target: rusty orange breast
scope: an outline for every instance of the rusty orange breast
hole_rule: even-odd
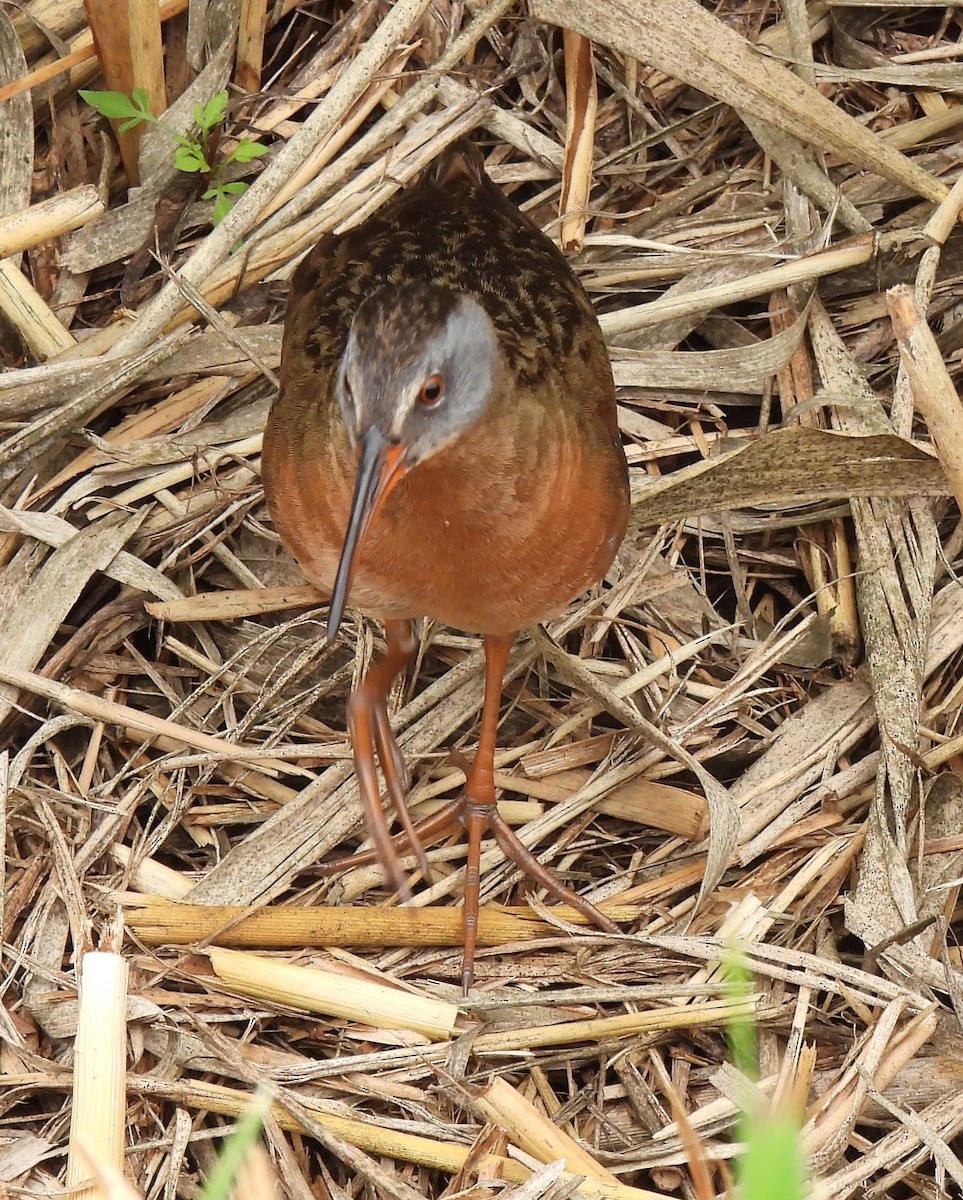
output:
[[[626,529],[628,494],[622,449],[612,437],[586,438],[561,408],[552,413],[539,405],[538,417],[516,400],[497,407],[491,418],[410,471],[391,492],[368,531],[357,558],[349,603],[381,618],[429,617],[473,633],[507,633],[539,622],[556,613],[605,573]],[[357,464],[340,417],[328,408],[323,430],[314,423],[295,428],[273,412],[265,434],[264,479],[266,498],[278,533],[299,562],[306,576],[322,590],[331,591],[348,520]]]

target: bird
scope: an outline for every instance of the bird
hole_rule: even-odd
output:
[[[613,922],[536,859],[499,815],[495,804],[494,757],[504,674],[516,634],[555,615],[606,575],[625,533],[629,508],[628,470],[618,427],[612,370],[594,307],[561,250],[489,179],[479,146],[465,139],[451,144],[404,190],[353,229],[323,236],[293,274],[283,332],[279,386],[263,436],[262,475],[266,504],[275,530],[309,581],[331,596],[325,637],[337,638],[347,601],[384,625],[386,649],[347,699],[347,723],[359,793],[371,843],[395,891],[411,898],[399,851],[415,854],[423,876],[430,879],[424,843],[463,824],[466,836],[462,985],[466,996],[474,980],[482,838],[488,833],[523,872],[606,932],[618,932]],[[415,657],[415,621],[426,618],[482,637],[485,654],[484,694],[478,743],[462,795],[416,827],[405,806],[410,775],[390,724],[386,702],[392,684]],[[376,772],[379,765],[401,833],[391,838]]]

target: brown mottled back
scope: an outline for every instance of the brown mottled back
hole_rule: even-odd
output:
[[[459,143],[434,163],[413,188],[399,195],[361,226],[341,235],[326,235],[299,266],[292,283],[292,306],[297,296],[298,321],[310,321],[313,330],[303,340],[302,350],[312,361],[337,360],[344,346],[351,320],[362,299],[385,285],[419,281],[438,282],[474,296],[489,313],[502,340],[509,366],[525,384],[536,385],[540,377],[575,353],[581,357],[597,356],[600,370],[611,374],[593,307],[558,248],[513,205],[483,171],[480,153],[468,143]]]

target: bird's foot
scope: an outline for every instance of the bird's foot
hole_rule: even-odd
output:
[[[480,824],[479,839],[489,832],[507,857],[531,880],[544,888],[561,903],[578,911],[597,927],[607,932],[619,932],[616,924],[590,902],[567,886],[552,869],[540,862],[522,842],[500,814],[494,802],[472,800],[465,791],[436,812],[408,826],[404,832],[387,838],[389,850],[383,852],[372,830],[372,839],[377,844],[370,849],[322,863],[318,869],[325,875],[335,875],[345,870],[381,862],[395,887],[399,886],[388,865],[389,860],[395,862],[406,886],[401,866],[401,857],[414,855],[419,858],[419,865],[425,870],[420,858],[424,853],[424,847],[449,836],[460,828],[468,829],[470,820],[477,820]],[[384,822],[384,815],[379,802],[378,811]]]
[[[461,817],[468,834],[464,912],[465,947],[462,976],[463,990],[467,995],[473,979],[480,887],[480,842],[485,833],[491,833],[504,854],[529,878],[544,888],[557,900],[580,913],[600,929],[611,934],[619,932],[617,925],[589,901],[572,890],[548,867],[541,863],[523,843],[499,813],[494,798],[494,789],[484,786],[477,788],[476,775],[473,770],[461,806]]]
[[[321,865],[325,875],[379,861],[393,885],[406,899],[410,892],[401,864],[402,855],[415,854],[425,878],[430,878],[424,846],[447,836],[463,826],[468,838],[464,899],[465,948],[461,978],[466,995],[473,981],[479,907],[481,840],[490,833],[503,852],[528,878],[548,891],[556,900],[578,912],[603,932],[618,933],[617,925],[589,901],[568,887],[554,872],[535,857],[496,810],[493,776],[458,755],[469,781],[464,791],[439,811],[413,824],[404,801],[408,775],[383,706],[378,708],[362,687],[353,694],[349,708],[349,723],[356,756],[356,766],[363,802],[365,798],[368,774],[375,781],[375,754],[383,769],[390,798],[402,824],[403,832],[391,838],[375,784],[373,808],[365,804],[365,815],[374,848]],[[361,762],[359,748],[366,744],[370,751]]]
[[[613,933],[618,932],[618,926],[592,903],[568,887],[553,870],[540,862],[522,842],[495,808],[489,819],[489,828],[505,855],[531,879],[546,889],[561,903],[576,910],[603,931]]]

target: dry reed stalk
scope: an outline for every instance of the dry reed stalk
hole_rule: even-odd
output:
[[[891,496],[947,495],[948,489],[942,469],[933,456],[890,434],[857,435],[789,428],[768,433],[765,438],[681,468],[666,480],[639,485],[633,520],[643,524],[649,519],[671,521],[706,512],[710,500],[705,491],[707,484],[719,504],[737,491],[750,502],[758,505],[775,504],[797,506],[838,496],[842,488],[852,496],[876,495],[882,487]]]
[[[196,462],[179,464],[162,471],[150,480],[138,483],[121,492],[117,498],[123,503],[131,505],[159,488],[169,489],[179,483],[192,478],[197,469],[214,470],[226,459],[231,459],[250,453],[257,453],[260,449],[261,435],[257,434],[198,453]],[[103,516],[110,510],[110,506],[92,506],[92,515]]]
[[[75,340],[58,320],[41,296],[19,269],[15,267],[9,258],[2,258],[0,262],[0,310],[22,337],[33,355],[40,360],[54,356],[75,346]]]
[[[807,531],[809,556],[808,570],[817,609],[829,624],[833,644],[846,659],[854,657],[858,650],[860,638],[851,562],[844,524],[839,519],[827,523],[821,531]],[[800,424],[805,427],[825,428],[823,415],[807,407],[816,393],[812,365],[805,345],[798,344],[786,368],[778,376],[782,411],[789,420],[798,411]],[[794,310],[788,291],[777,295],[769,305],[775,327],[783,327]]]
[[[922,236],[940,246],[944,245],[960,220],[963,207],[963,177],[959,177],[956,181],[947,196],[936,208],[922,229]]]
[[[512,1141],[538,1161],[548,1163],[561,1159],[570,1173],[609,1184],[617,1184],[617,1179],[576,1142],[561,1130],[533,1104],[503,1079],[495,1077],[473,1100],[473,1106],[485,1120],[503,1130]]]
[[[150,858],[140,858],[134,866],[134,857],[129,847],[119,842],[112,845],[112,855],[126,868],[133,866],[131,881],[139,892],[153,896],[163,897],[169,900],[180,900],[190,892],[192,884],[181,873]],[[128,929],[132,927],[128,922]]]
[[[266,959],[240,951],[212,948],[209,953],[213,969],[225,983],[243,994],[281,1004],[293,1006],[374,1026],[392,1029],[410,1029],[437,1040],[452,1035],[459,1010],[455,1005],[343,974],[314,968],[301,967]]]
[[[572,254],[582,249],[587,219],[587,210],[592,186],[595,127],[598,105],[598,91],[592,57],[592,45],[588,39],[568,29],[563,29],[563,37],[566,91],[566,149],[560,197],[560,239],[564,250]]]
[[[605,794],[592,800],[592,811],[666,831],[693,841],[707,831],[706,803],[704,797],[674,787],[636,778],[639,768],[633,765],[611,771],[607,777]],[[592,783],[592,772],[577,770],[558,770],[546,773],[540,779],[528,779],[516,773],[500,770],[493,774],[496,789],[559,805]],[[411,793],[410,805],[424,815],[436,811],[440,805],[423,802],[429,797],[441,795],[465,783],[464,771],[449,771],[431,784],[423,785]],[[499,812],[514,823],[534,819],[545,810],[540,806],[523,805],[524,802],[499,801]]]
[[[260,88],[264,49],[264,39],[267,27],[267,0],[242,0],[234,76],[234,81],[238,87],[248,92],[256,92]]]
[[[20,604],[11,608],[0,625],[0,653],[11,669],[35,666],[48,650],[52,639],[94,573],[100,571],[113,560],[132,532],[132,524],[129,518],[112,518],[89,526],[49,556],[19,597]],[[0,691],[0,723],[9,718],[16,693],[3,687]]]
[[[882,1196],[890,1195],[905,1178],[915,1172],[921,1157],[920,1148],[925,1147],[935,1158],[945,1145],[958,1136],[963,1126],[963,1097],[958,1093],[927,1105],[919,1111],[919,1122],[911,1120],[899,1123],[854,1161],[815,1182],[813,1188],[814,1200],[845,1200],[857,1190],[865,1195],[865,1181],[877,1174],[880,1190],[874,1194]]]
[[[16,688],[21,688],[59,704],[67,709],[99,721],[119,725],[128,731],[131,736],[166,736],[177,744],[207,751],[229,758],[233,756],[249,756],[251,748],[244,748],[164,719],[159,719],[125,706],[46,679],[32,672],[0,666],[0,681]],[[271,771],[283,768],[280,763],[258,755],[259,761],[251,769]]]
[[[592,804],[595,811],[621,819],[650,826],[694,841],[707,832],[708,820],[707,806],[704,797],[683,789],[638,778],[621,778],[632,773],[627,767],[624,771],[613,770],[609,775],[607,792]],[[580,770],[563,770],[548,776],[541,786],[517,782],[515,776],[499,773],[502,777],[495,785],[522,792],[552,803],[560,803],[590,783],[592,772]]]
[[[34,66],[25,76],[0,88],[0,102],[45,84],[61,75],[71,73],[71,84],[76,88],[89,80],[96,71],[96,51],[90,29],[86,29],[70,41],[69,50],[53,59]],[[159,7],[159,19],[162,24],[185,11],[188,6],[188,0],[161,0]],[[54,0],[56,15],[62,15],[69,6]],[[75,9],[80,10],[83,4],[78,0]],[[27,29],[32,32],[34,27],[28,24]],[[25,43],[29,43],[29,38],[23,38]],[[79,73],[75,68],[85,68]],[[33,11],[38,11],[34,4]]]
[[[84,1200],[106,1200],[107,1194],[99,1184],[90,1181],[89,1160],[119,1173],[124,1167],[126,1100],[126,1016],[128,963],[121,954],[111,951],[90,951],[83,956],[80,966],[80,1005],[74,1056],[74,1078],[66,1182]]]
[[[233,620],[269,612],[315,606],[323,602],[325,598],[313,585],[305,584],[273,588],[241,589],[202,593],[177,600],[148,602],[144,606],[153,618],[172,621]]]
[[[109,434],[104,441],[112,450],[168,431],[188,419],[217,397],[224,385],[223,378],[213,377],[204,379],[176,394],[163,400],[155,407],[132,415]],[[87,450],[80,453],[41,490],[41,495],[55,491],[65,483],[95,468],[102,457],[103,452]]]
[[[664,296],[648,303],[624,308],[600,318],[603,330],[608,338],[681,317],[706,313],[716,308],[764,295],[777,290],[824,277],[872,261],[879,249],[876,238],[871,234],[854,238],[847,244],[815,252],[733,281],[706,287],[695,294],[676,297]]]
[[[207,943],[238,948],[282,949],[303,946],[460,946],[463,940],[462,912],[452,907],[401,908],[321,907],[262,907],[253,912],[243,907],[177,904],[150,896],[132,903],[126,911],[127,925],[149,945]],[[550,936],[559,930],[527,909],[486,906],[479,911],[479,945],[492,946]],[[604,902],[599,907],[615,921],[632,921],[640,915],[640,908],[620,903]],[[547,910],[560,921],[581,926],[588,925],[586,917],[560,904]]]
[[[887,302],[899,346],[901,359],[906,368],[916,405],[924,417],[952,491],[963,510],[963,404],[951,379],[935,339],[917,305],[913,289],[907,285],[899,285],[887,292]]]
[[[393,85],[394,76],[402,72],[414,46],[405,46],[396,52],[381,74],[357,100],[346,118],[318,144],[265,208],[264,214],[267,219],[301,193],[303,188],[311,184],[338,153],[379,106],[389,107],[399,99]]]
[[[92,185],[84,185],[53,196],[18,213],[12,213],[0,218],[0,258],[5,258],[35,246],[39,243],[62,235],[81,227],[105,213],[106,205],[97,188]]]
[[[505,1033],[480,1034],[473,1043],[478,1053],[493,1054],[511,1050],[532,1050],[540,1047],[569,1045],[587,1041],[604,1041],[653,1031],[710,1025],[723,1025],[735,1018],[759,1018],[755,998],[749,996],[745,1001],[711,1000],[614,1016],[518,1029]]]
[[[898,1000],[888,1005],[858,1059],[847,1073],[810,1106],[803,1134],[808,1152],[822,1162],[831,1161],[852,1130],[860,1110],[868,1101],[867,1083],[872,1082],[880,1091],[885,1091],[901,1069],[932,1036],[936,1026],[936,1019],[931,1010],[918,1014],[897,1031],[897,1022],[902,1005]]]
[[[533,10],[538,18],[558,24],[658,67],[742,111],[762,118],[796,136],[802,142],[841,154],[845,160],[901,183],[936,203],[946,196],[946,188],[914,162],[904,158],[787,69],[755,51],[744,38],[693,0],[577,0],[537,0]]]
[[[49,51],[51,43],[51,33],[59,39],[69,39],[87,22],[82,0],[32,0],[27,11],[17,11],[14,16],[13,25],[27,59],[31,60]]]
[[[82,1143],[78,1148],[80,1157],[86,1166],[90,1177],[96,1185],[98,1200],[143,1200],[142,1195],[132,1187],[119,1170],[108,1166],[88,1153]]]
[[[91,36],[88,32],[78,40],[78,46],[65,55],[36,68],[22,78],[0,87],[0,102],[22,94],[42,85],[82,64],[89,63],[97,57]],[[180,9],[186,7],[188,0],[177,0]]]

